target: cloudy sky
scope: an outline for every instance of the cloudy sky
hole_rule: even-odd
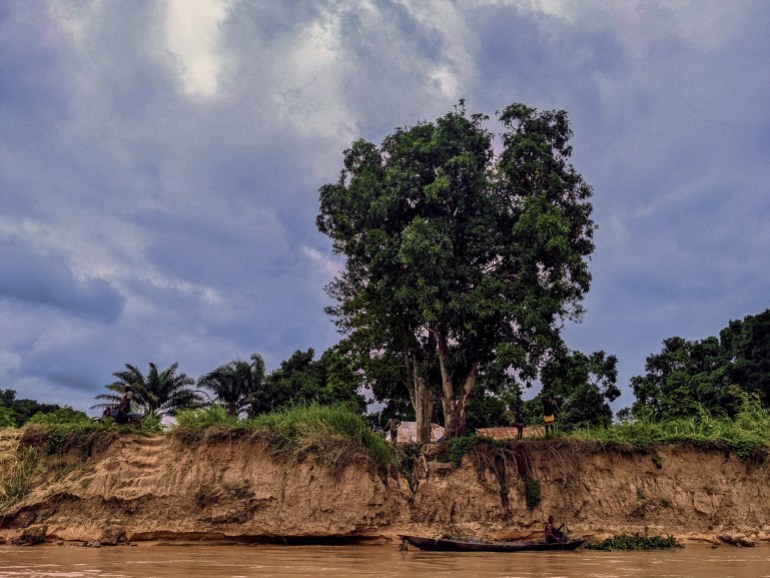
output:
[[[339,266],[327,239],[315,230],[318,187],[337,178],[344,149],[359,136],[377,143],[394,128],[440,117],[463,97],[470,111],[491,114],[513,102],[568,111],[574,132],[574,164],[594,189],[594,217],[599,227],[591,268],[594,278],[583,323],[567,329],[569,345],[587,352],[601,349],[619,356],[623,397],[617,407],[630,404],[629,378],[643,372],[645,358],[673,334],[693,340],[716,334],[726,323],[770,308],[770,5],[766,1],[498,0],[133,0],[6,0],[0,3],[0,388],[15,388],[19,396],[86,409],[123,365],[172,364],[194,378],[230,360],[261,352],[271,370],[296,349],[315,348],[318,355],[339,339],[323,308],[327,301],[323,289]]]

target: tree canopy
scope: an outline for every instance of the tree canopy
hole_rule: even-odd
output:
[[[766,408],[770,403],[770,309],[760,314],[729,322],[719,335],[692,341],[677,337],[665,338],[661,352],[647,356],[644,375],[632,377],[631,384],[636,400],[631,409],[636,416],[650,411],[656,418],[671,418],[691,415],[697,405],[713,412],[723,412],[733,416],[740,404],[740,392],[756,394]]]
[[[0,423],[0,427],[11,426],[22,426],[33,416],[39,413],[50,413],[62,409],[58,404],[45,404],[29,399],[21,399],[17,398],[17,392],[13,389],[4,389],[0,391]]]
[[[465,431],[469,401],[481,370],[495,362],[524,383],[534,379],[553,348],[559,346],[562,321],[580,318],[582,298],[591,284],[587,261],[593,251],[590,188],[569,162],[571,132],[565,111],[541,111],[516,103],[497,114],[503,128],[501,151],[496,153],[485,115],[468,115],[462,101],[455,110],[434,121],[394,130],[379,147],[361,139],[345,151],[339,181],[321,187],[318,229],[332,238],[334,251],[345,256],[345,270],[327,289],[336,304],[328,309],[362,358],[385,358],[391,366],[387,371],[406,385],[418,422],[418,440],[429,440],[434,395],[440,400],[448,436],[460,435]],[[363,360],[360,365],[371,372],[376,365]]]
[[[251,409],[258,401],[264,390],[265,366],[263,358],[258,354],[252,354],[251,363],[238,359],[221,366],[199,378],[197,387],[210,390],[214,395],[216,400],[222,404],[230,416],[238,416],[241,412]]]

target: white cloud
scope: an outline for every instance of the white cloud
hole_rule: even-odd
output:
[[[191,97],[211,97],[217,94],[219,87],[219,79],[223,66],[223,56],[220,45],[220,36],[221,26],[228,16],[230,4],[227,0],[168,0],[165,24],[166,40],[169,51],[178,57],[181,66],[179,71],[184,92]]]

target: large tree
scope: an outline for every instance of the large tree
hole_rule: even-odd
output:
[[[366,355],[396,360],[417,416],[419,441],[428,441],[434,395],[440,400],[448,437],[465,432],[468,405],[480,371],[491,362],[502,366],[521,380],[533,380],[551,350],[559,344],[562,321],[581,315],[581,301],[590,284],[587,260],[593,250],[590,188],[569,162],[571,133],[565,111],[541,112],[517,103],[506,108],[498,116],[503,128],[501,151],[496,153],[485,115],[468,115],[462,102],[455,110],[436,120],[401,129],[386,137],[380,147],[360,139],[344,152],[344,168],[338,181],[321,187],[318,229],[332,238],[335,252],[346,257],[345,270],[327,289],[337,304],[329,309],[342,332]]]

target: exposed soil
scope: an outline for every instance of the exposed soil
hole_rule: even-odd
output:
[[[365,455],[357,456],[341,470],[333,472],[309,460],[296,466],[272,460],[262,440],[250,437],[210,436],[191,445],[171,436],[120,435],[90,442],[86,454],[75,448],[65,455],[42,458],[31,477],[25,499],[9,508],[0,520],[0,539],[11,541],[42,532],[48,540],[68,540],[108,544],[145,540],[222,540],[312,542],[349,539],[395,539],[398,534],[457,535],[490,538],[539,538],[549,514],[566,523],[568,533],[596,540],[619,534],[673,535],[682,541],[695,540],[741,544],[770,540],[770,481],[766,465],[742,462],[735,454],[717,447],[701,448],[690,445],[667,445],[650,452],[602,448],[589,444],[561,441],[521,443],[505,454],[465,456],[459,467],[437,459],[437,446],[428,446],[410,476],[379,472]],[[18,431],[0,431],[0,463],[7,467],[18,442]],[[535,479],[541,493],[539,505],[528,509],[523,477]]]

